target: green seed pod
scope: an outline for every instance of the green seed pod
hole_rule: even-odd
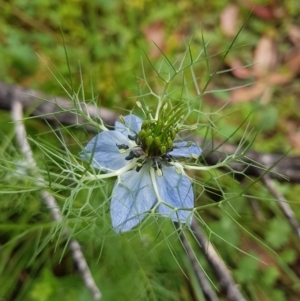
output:
[[[155,145],[159,147],[161,144],[161,142],[160,137],[155,137],[154,142],[155,140]]]
[[[171,129],[170,134],[172,140],[174,140],[176,136],[176,130],[175,129]]]
[[[140,128],[145,129],[153,128],[153,124],[154,125],[156,124],[156,120],[146,120],[142,123],[142,127]]]
[[[147,129],[149,124],[148,120],[144,120],[141,127],[143,129]]]
[[[166,153],[167,149],[168,148],[164,145],[163,145],[160,147],[161,155],[164,155]]]
[[[146,133],[146,132],[143,128],[138,134],[139,138],[142,139],[145,137]]]
[[[146,140],[145,143],[146,141],[146,146],[149,147],[152,145],[153,141],[153,137],[151,135],[147,137],[146,136]]]
[[[170,136],[169,138],[168,136],[167,141],[167,145],[169,149],[173,149],[173,141]]]
[[[151,129],[147,129],[145,133],[145,137],[147,137],[151,135],[152,133]]]

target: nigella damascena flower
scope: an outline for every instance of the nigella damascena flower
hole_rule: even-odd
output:
[[[202,151],[196,144],[189,142],[173,142],[178,131],[178,119],[173,113],[173,119],[161,120],[143,120],[134,115],[122,117],[116,122],[114,131],[103,131],[91,140],[80,155],[84,159],[91,162],[94,168],[117,177],[113,190],[110,211],[113,227],[116,232],[124,232],[129,230],[141,223],[148,213],[155,212],[176,222],[191,224],[192,210],[194,206],[194,195],[191,181],[185,172],[178,158],[197,158]]]

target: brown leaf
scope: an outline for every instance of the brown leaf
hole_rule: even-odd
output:
[[[289,25],[288,32],[288,36],[292,43],[297,46],[300,46],[300,27],[295,25],[291,25],[290,27]]]
[[[258,17],[264,20],[272,20],[274,19],[274,15],[272,7],[268,6],[259,5],[255,5],[253,8],[253,14]]]
[[[241,60],[237,59],[233,59],[235,60],[230,60],[226,63],[230,66],[231,70],[232,68],[231,73],[236,77],[241,79],[245,79],[248,78],[253,75],[252,68],[248,67],[245,67]]]
[[[259,5],[258,6],[257,1],[247,0],[243,0],[243,4],[251,10],[252,14],[259,18],[267,21],[271,21],[278,18],[282,18],[284,15],[284,10],[282,7],[278,6],[277,7],[275,3],[271,3],[270,5]]]
[[[289,142],[293,148],[294,151],[299,152],[300,152],[300,129],[299,124],[297,124],[294,122],[290,121],[286,121],[286,125],[287,135]]]
[[[283,73],[273,73],[269,75],[268,80],[269,83],[275,85],[281,85],[289,83],[294,77],[296,75],[292,72],[288,72],[290,71],[288,69],[287,72]]]
[[[220,25],[221,29],[226,36],[231,38],[235,36],[237,34],[238,30],[238,25],[237,25],[239,10],[238,6],[233,4],[229,4],[221,13],[220,18]]]
[[[149,56],[152,58],[156,58],[156,57],[160,56],[161,53],[158,47],[163,51],[164,51],[166,46],[165,41],[164,22],[160,20],[159,20],[143,28],[143,33],[148,42],[150,42],[153,46],[151,51],[150,52]],[[156,45],[153,44],[155,43]]]
[[[274,71],[278,63],[278,53],[276,45],[274,41],[274,40],[267,36],[263,36],[259,41],[259,42],[254,52],[254,59],[253,57],[254,64],[253,68],[254,74],[254,76],[259,77],[263,77],[270,73],[272,71]]]
[[[231,91],[230,101],[231,103],[248,102],[253,100],[261,96],[264,92],[267,87],[267,83],[263,81],[261,81],[256,83],[249,87],[246,87]]]
[[[286,60],[285,65],[290,71],[296,74],[298,73],[299,75],[300,71],[300,49],[297,49],[297,51],[295,51],[288,56]]]
[[[267,249],[263,247],[262,244],[248,237],[243,236],[241,241],[241,245],[240,247],[242,250],[255,252],[257,255],[260,261],[260,267],[261,269],[265,269],[269,266],[278,266],[277,262],[271,254],[271,253],[265,250]]]

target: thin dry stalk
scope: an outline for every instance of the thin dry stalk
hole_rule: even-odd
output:
[[[231,301],[247,301],[243,296],[239,290],[237,285],[233,279],[230,272],[226,266],[224,262],[219,256],[211,243],[210,243],[202,229],[195,219],[194,219],[191,227],[194,233],[196,239],[200,247],[200,251],[202,251],[213,270],[217,278],[218,278],[221,289],[225,292],[227,298]]]
[[[45,187],[45,183],[44,179],[40,176],[37,170],[37,165],[34,159],[32,151],[28,141],[25,127],[22,121],[23,117],[23,107],[21,103],[17,101],[14,101],[11,107],[12,117],[15,124],[16,139],[20,149],[23,154],[27,160],[28,166],[32,171],[34,175],[36,180],[36,184],[41,187]],[[95,282],[79,244],[75,239],[71,239],[70,242],[69,247],[72,253],[73,257],[78,269],[80,272],[87,288],[89,289],[93,296],[94,300],[101,300],[101,293]],[[41,194],[43,201],[51,213],[54,221],[58,222],[62,222],[62,215],[59,207],[54,197],[45,190],[41,190]],[[68,229],[64,229],[64,234],[67,238],[69,235]]]

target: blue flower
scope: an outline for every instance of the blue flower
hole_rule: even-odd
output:
[[[128,115],[115,122],[115,131],[103,131],[92,139],[80,154],[83,159],[91,162],[92,166],[102,172],[118,176],[113,189],[110,211],[113,227],[116,232],[123,232],[128,231],[142,222],[148,213],[155,212],[176,222],[191,224],[192,219],[192,209],[194,205],[194,195],[191,180],[186,174],[181,163],[176,159],[183,158],[196,158],[201,154],[201,150],[196,144],[189,142],[173,142],[178,130],[175,126],[162,127],[156,120],[145,121],[134,115]],[[116,174],[119,170],[123,172]]]

